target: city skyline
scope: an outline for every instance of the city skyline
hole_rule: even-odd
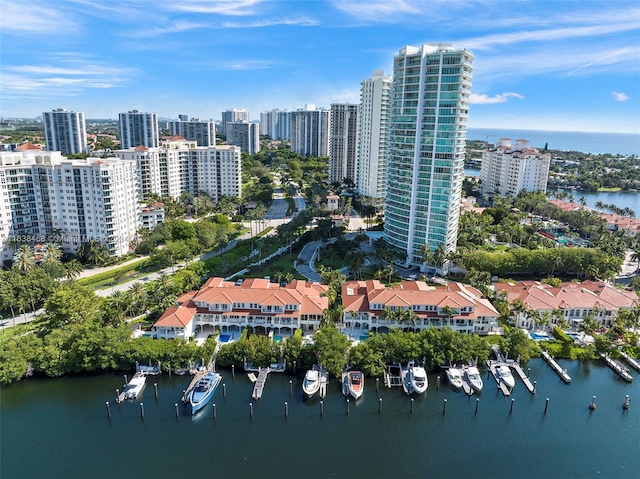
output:
[[[546,2],[542,1],[504,2],[413,2],[406,0],[357,1],[185,0],[178,3],[162,0],[152,3],[136,0],[119,0],[107,3],[94,0],[43,0],[32,4],[10,0],[1,0],[0,116],[7,117],[35,117],[59,107],[84,113],[86,118],[117,118],[119,113],[135,109],[156,113],[158,117],[177,118],[179,114],[219,121],[222,111],[234,108],[248,109],[251,121],[259,119],[260,112],[277,108],[295,110],[309,103],[330,109],[331,103],[359,103],[360,82],[377,69],[392,73],[393,56],[403,46],[442,42],[470,50],[475,58],[468,127],[640,133],[640,9],[635,2]]]

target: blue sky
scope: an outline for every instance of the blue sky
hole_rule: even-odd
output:
[[[118,113],[136,108],[170,118],[184,113],[192,117],[220,119],[220,112],[229,108],[248,108],[252,119],[258,119],[260,111],[276,108],[298,109],[308,102],[327,107],[333,102],[358,102],[361,79],[369,77],[375,68],[391,73],[394,54],[403,46],[445,41],[474,52],[473,102],[469,116],[469,127],[640,133],[640,4],[636,1],[586,1],[326,0],[0,0],[0,115],[7,117],[33,117],[57,107],[84,112],[87,118],[116,118]]]

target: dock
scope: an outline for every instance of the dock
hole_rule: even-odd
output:
[[[116,403],[121,403],[126,400],[127,388],[128,385],[137,382],[139,379],[144,377],[146,382],[146,376],[151,375],[157,375],[161,373],[161,368],[160,363],[157,363],[156,366],[140,366],[138,362],[136,362],[136,372],[132,378],[124,386],[122,392],[119,393],[116,399]],[[142,387],[144,388],[144,383]]]
[[[188,386],[184,391],[181,400],[183,403],[187,403],[189,400],[189,396],[192,390],[204,376],[207,372],[215,372],[215,363],[217,355],[218,347],[217,345],[214,352],[207,366],[193,367],[192,368],[190,364],[189,373],[193,376]]]
[[[566,370],[563,370],[560,366],[546,351],[542,350],[542,356],[545,360],[551,367],[560,377],[565,383],[571,383],[571,377],[567,374]]]
[[[255,401],[261,398],[266,382],[268,375],[271,371],[271,369],[267,367],[268,368],[259,368],[258,375],[257,379],[255,383],[253,392],[252,397]]]
[[[387,371],[384,376],[384,380],[385,386],[390,388],[393,387],[398,387],[403,386],[403,382],[402,371],[401,367],[396,365],[387,365]]]
[[[640,372],[640,363],[639,363],[634,359],[625,353],[621,351],[620,353],[622,358],[624,358],[627,363],[635,370]]]
[[[628,370],[621,364],[617,361],[614,360],[608,356],[600,352],[600,357],[605,360],[608,366],[621,377],[628,382],[632,382],[633,378],[628,372]]]
[[[408,395],[412,394],[414,391],[413,387],[410,382],[409,377],[409,369],[407,368],[400,367],[401,385],[405,393]]]
[[[507,365],[514,369],[524,384],[527,389],[531,394],[535,394],[535,388],[529,377],[528,378],[519,363],[515,361]]]
[[[327,388],[329,380],[329,375],[327,371],[323,368],[321,368],[320,371],[320,384],[319,395],[322,400],[326,397]]]
[[[498,376],[495,368],[503,364],[501,361],[487,360],[487,366],[493,377],[496,382],[498,389],[502,392],[505,397],[510,396],[511,391],[507,385],[502,382]]]
[[[464,374],[464,370],[465,369],[461,368],[462,376],[462,388],[465,394],[469,396],[473,395],[474,394],[474,390],[466,375]]]

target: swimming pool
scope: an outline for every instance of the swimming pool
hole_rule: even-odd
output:
[[[229,334],[221,334],[218,338],[218,342],[222,343],[226,343],[227,342],[231,339],[231,335]]]
[[[544,333],[541,334],[533,332],[529,332],[530,337],[536,341],[548,340],[552,339],[548,334]]]
[[[274,341],[277,343],[282,341],[283,337],[284,336],[277,335],[275,336],[274,337]]]
[[[566,332],[565,330],[565,334],[575,341],[580,340],[580,336],[578,333],[570,332]]]

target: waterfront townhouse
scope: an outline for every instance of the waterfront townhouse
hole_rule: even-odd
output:
[[[607,328],[611,327],[621,309],[629,309],[639,306],[640,302],[635,292],[616,288],[604,282],[587,281],[580,283],[564,282],[558,288],[535,281],[522,281],[517,283],[496,283],[495,287],[498,294],[503,293],[512,305],[518,299],[524,308],[512,308],[511,315],[511,320],[516,327],[531,330],[537,326],[556,325],[563,319],[572,326],[577,326],[590,314],[599,323],[600,327]],[[536,326],[536,318],[540,319]]]
[[[328,300],[325,295],[327,286],[316,283],[295,280],[285,285],[273,283],[266,279],[253,278],[242,281],[232,282],[216,277],[208,280],[199,291],[186,293],[176,300],[179,305],[168,309],[153,327],[153,334],[159,338],[188,338],[191,333],[201,331],[205,332],[238,333],[248,327],[253,332],[261,334],[291,335],[297,329],[301,329],[305,334],[317,330],[324,318],[324,312],[328,305]]]
[[[467,285],[453,282],[440,286],[432,286],[420,281],[403,281],[399,284],[389,287],[376,280],[348,281],[342,286],[343,316],[343,326],[348,329],[352,328],[371,331],[375,333],[386,333],[392,328],[417,331],[430,327],[449,327],[453,330],[470,334],[497,334],[499,330],[497,318],[499,314],[489,301],[481,296],[479,291]]]

